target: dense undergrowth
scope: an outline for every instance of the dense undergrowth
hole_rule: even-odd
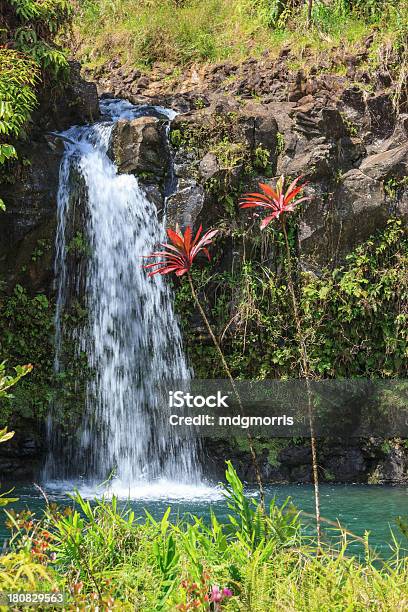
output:
[[[283,46],[290,45],[295,50],[306,49],[323,53],[337,45],[351,49],[371,32],[376,31],[376,41],[371,51],[373,62],[382,42],[387,41],[401,45],[406,41],[407,25],[407,0],[388,2],[381,0],[314,0],[311,25],[307,27],[307,3],[290,0],[238,0],[232,3],[228,0],[210,0],[204,3],[199,0],[141,0],[136,7],[131,0],[86,0],[77,5],[78,9],[74,24],[74,38],[71,43],[80,58],[91,67],[113,58],[147,70],[157,63],[164,63],[176,67],[193,62],[211,62],[228,59],[237,61],[269,51],[277,54]]]
[[[59,414],[61,425],[70,431],[74,429],[83,409],[83,404],[87,358],[83,353],[78,353],[73,343],[69,338],[65,339],[63,352],[61,357],[66,365],[64,371],[56,374],[54,370],[54,327],[55,306],[54,301],[43,294],[30,295],[22,285],[17,284],[11,294],[0,293],[0,355],[7,357],[7,368],[16,363],[32,363],[34,367],[30,377],[20,382],[11,397],[3,399],[0,403],[0,423],[7,423],[19,427],[21,419],[43,421],[48,413],[50,406],[58,396]],[[71,330],[83,324],[84,313],[76,302],[64,315],[64,330]]]
[[[55,37],[69,19],[72,7],[69,0],[8,0],[0,3],[0,166],[17,157],[17,153],[14,145],[16,138],[24,136],[32,113],[37,103],[37,92],[45,83],[64,81],[68,72],[68,64],[66,54],[63,50],[55,45]],[[4,203],[0,198],[0,207],[4,209]]]
[[[338,527],[329,526],[332,535],[326,537],[321,550],[317,551],[313,537],[305,531],[300,515],[289,500],[280,508],[273,500],[264,516],[253,497],[248,497],[230,463],[226,471],[227,483],[224,491],[230,514],[222,523],[213,514],[207,522],[196,516],[171,520],[170,507],[159,521],[148,514],[140,518],[116,499],[87,502],[77,492],[73,497],[73,506],[61,511],[52,504],[46,506],[45,515],[36,517],[29,512],[8,513],[8,525],[12,531],[9,552],[0,557],[0,587],[2,591],[44,591],[50,594],[64,592],[70,609],[168,611],[205,610],[259,612],[276,610],[285,611],[402,611],[408,606],[408,562],[396,538],[392,546],[391,556],[384,561],[371,549],[368,537],[360,538]],[[355,554],[357,542],[360,547],[360,557]]]
[[[340,268],[322,270],[318,276],[309,272],[302,272],[303,279],[300,300],[304,332],[314,372],[320,377],[391,377],[404,376],[408,352],[407,319],[408,282],[407,275],[408,238],[406,228],[401,220],[391,218],[386,229],[355,249]],[[243,264],[224,271],[216,271],[220,262],[215,261],[213,269],[207,267],[195,272],[195,282],[212,313],[217,332],[235,377],[246,379],[282,379],[294,377],[299,371],[299,360],[285,277],[281,266],[283,254],[281,231],[272,229],[262,236],[257,232],[239,231],[238,226],[233,234],[233,251],[243,253]],[[214,348],[188,332],[185,336],[196,375],[204,378],[223,377]],[[186,283],[182,283],[177,292],[176,304],[186,329],[190,329],[193,305]],[[231,240],[231,227],[225,230],[226,240]],[[292,232],[293,247],[296,241],[294,226]],[[270,253],[274,253],[274,262],[271,266]]]
[[[346,377],[391,378],[404,375],[408,353],[407,322],[408,283],[407,274],[408,243],[406,230],[401,220],[391,219],[386,229],[375,236],[350,254],[342,267],[324,270],[319,276],[304,272],[301,301],[306,337],[314,370],[322,378]],[[198,267],[194,272],[195,283],[211,318],[235,377],[245,379],[260,379],[291,378],[298,369],[298,354],[288,300],[285,278],[281,268],[282,238],[279,231],[271,229],[266,235],[256,232],[242,232],[237,226],[233,233],[233,250],[245,254],[243,264],[221,271],[216,257],[212,266]],[[31,296],[18,284],[11,295],[4,294],[0,299],[0,350],[10,364],[31,362],[35,366],[31,376],[20,383],[10,399],[1,401],[0,411],[1,423],[18,423],[20,418],[44,419],[57,393],[59,399],[61,424],[69,430],[80,412],[84,390],[85,355],[76,355],[74,348],[67,341],[65,349],[66,370],[56,377],[53,372],[54,304],[44,295]],[[212,344],[190,332],[194,306],[187,283],[181,283],[176,289],[176,306],[185,330],[184,338],[196,376],[203,378],[223,378],[223,372]],[[81,325],[85,314],[80,310],[72,310],[65,316],[64,325],[68,329]],[[230,227],[221,240],[231,240]],[[275,258],[271,266],[270,253]]]

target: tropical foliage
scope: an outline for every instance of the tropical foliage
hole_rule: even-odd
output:
[[[263,193],[247,193],[242,196],[239,204],[242,209],[255,208],[259,208],[269,213],[265,216],[261,222],[260,227],[262,229],[266,228],[273,219],[279,219],[285,214],[289,212],[293,212],[299,203],[311,199],[308,197],[297,198],[304,188],[305,185],[297,185],[302,177],[300,176],[290,183],[286,190],[284,189],[285,183],[285,177],[281,176],[278,180],[275,188],[263,183],[258,183]]]
[[[127,504],[114,498],[88,501],[77,492],[73,495],[72,506],[62,510],[49,503],[43,516],[35,516],[29,512],[8,512],[8,524],[12,534],[9,553],[0,557],[0,586],[5,590],[66,592],[68,605],[81,609],[164,611],[248,611],[285,610],[302,611],[369,610],[381,612],[403,610],[408,599],[408,562],[395,538],[389,559],[380,559],[370,546],[368,538],[361,538],[331,525],[319,555],[299,513],[289,499],[280,507],[272,498],[264,514],[252,497],[247,495],[232,465],[228,463],[224,493],[230,513],[222,522],[212,513],[208,522],[197,516],[173,519],[169,507],[159,519],[147,513],[138,518]]]
[[[313,370],[321,377],[395,377],[404,375],[408,349],[406,304],[408,299],[407,267],[408,263],[408,235],[406,226],[401,219],[391,218],[384,231],[379,231],[349,254],[342,265],[321,270],[318,276],[308,271],[298,271],[302,276],[300,300],[304,319],[303,326]],[[283,233],[277,223],[261,234],[261,246],[252,234],[237,232],[231,236],[220,233],[218,240],[221,251],[225,240],[232,241],[233,250],[245,253],[242,264],[230,270],[217,270],[217,256],[212,267],[192,269],[193,280],[201,301],[208,304],[210,318],[216,333],[222,340],[222,347],[234,376],[255,379],[292,377],[300,372],[299,360],[286,277],[282,270],[285,251]],[[188,332],[185,336],[190,355],[197,376],[216,378],[223,375],[215,351],[209,346],[199,346],[191,332],[191,317],[193,303],[188,285],[183,284],[177,288],[176,305]],[[269,250],[274,249],[276,266],[262,258],[262,249],[265,240]],[[293,226],[289,219],[288,228],[289,241],[294,255],[296,239]]]
[[[164,260],[145,265],[145,269],[157,268],[150,272],[149,277],[158,274],[167,274],[173,272],[179,277],[188,273],[195,258],[200,252],[204,252],[210,262],[211,258],[207,247],[212,243],[212,239],[216,236],[219,230],[209,230],[201,237],[202,225],[198,230],[193,240],[193,234],[192,229],[189,225],[183,234],[179,229],[175,231],[171,229],[167,229],[167,234],[170,240],[171,244],[161,244],[167,250],[160,252],[155,252],[147,256],[149,258],[158,258]]]
[[[0,365],[0,399],[10,397],[9,391],[20,379],[31,371],[33,366],[30,364],[21,366],[17,366],[14,368],[15,372],[14,375],[6,374],[6,362],[2,362]],[[0,441],[5,441],[3,440],[0,439]]]
[[[54,39],[71,14],[71,3],[67,0],[5,0],[0,6],[0,35],[1,39],[0,54],[0,166],[17,156],[14,140],[21,135],[37,103],[37,90],[46,80],[64,78],[69,70],[65,53],[53,43]],[[4,209],[4,203],[0,198],[0,208]]]

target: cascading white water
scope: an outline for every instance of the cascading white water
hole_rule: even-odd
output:
[[[45,480],[70,477],[73,463],[84,463],[76,471],[95,481],[105,480],[114,469],[116,488],[129,491],[140,483],[162,478],[188,483],[198,483],[201,477],[195,439],[181,439],[165,418],[168,413],[166,399],[160,393],[163,383],[189,379],[189,372],[183,352],[180,331],[173,312],[171,295],[165,280],[160,275],[150,279],[142,268],[142,256],[151,253],[164,238],[164,230],[158,219],[154,205],[147,200],[134,175],[120,175],[107,154],[113,122],[121,117],[130,118],[150,113],[148,109],[139,109],[124,101],[110,100],[103,102],[102,111],[110,117],[110,121],[91,126],[71,128],[62,135],[65,142],[65,154],[61,164],[58,200],[58,226],[56,246],[56,274],[57,296],[55,354],[55,368],[58,373],[64,368],[61,357],[63,341],[63,314],[70,294],[83,292],[88,317],[83,329],[76,330],[77,351],[86,353],[90,371],[83,420],[78,426],[78,435],[65,459],[58,456],[61,443],[51,414],[48,429],[51,450],[45,468]],[[72,269],[68,264],[67,229],[71,218],[79,209],[84,220],[88,254],[85,269]],[[172,111],[156,108],[151,110],[172,119]]]

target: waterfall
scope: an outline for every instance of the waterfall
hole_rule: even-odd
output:
[[[117,487],[129,491],[139,483],[149,483],[157,479],[166,479],[187,483],[197,483],[201,480],[196,438],[182,439],[168,422],[167,398],[160,393],[163,383],[188,379],[190,374],[183,352],[180,330],[173,311],[172,296],[165,278],[158,275],[150,279],[142,268],[142,256],[154,251],[164,239],[164,229],[157,217],[155,206],[147,199],[135,176],[119,173],[107,154],[112,127],[117,119],[154,114],[171,119],[174,112],[158,107],[134,107],[126,101],[108,100],[101,102],[101,110],[109,120],[89,126],[71,128],[61,135],[65,144],[65,153],[61,163],[58,197],[58,220],[55,267],[56,284],[55,349],[55,372],[63,376],[64,313],[73,297],[81,297],[87,313],[86,321],[69,339],[75,343],[78,356],[85,353],[89,375],[86,386],[84,411],[70,445],[63,442],[56,420],[58,401],[54,402],[48,421],[49,452],[44,472],[44,481],[81,476],[88,481],[101,482],[113,471]],[[71,263],[68,234],[78,216],[82,224],[87,255],[83,264]]]

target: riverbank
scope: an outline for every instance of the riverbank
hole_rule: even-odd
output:
[[[272,499],[264,516],[252,495],[246,495],[233,469],[228,466],[223,515],[217,512],[217,501],[212,501],[213,513],[206,507],[204,517],[198,505],[189,509],[198,514],[186,520],[156,506],[141,524],[137,519],[140,512],[113,499],[91,504],[78,494],[73,495],[77,510],[58,510],[52,499],[44,518],[23,512],[10,515],[9,526],[13,525],[12,553],[1,556],[0,586],[23,592],[27,590],[44,591],[64,599],[67,605],[101,607],[105,610],[127,610],[142,609],[147,612],[183,610],[258,610],[326,611],[367,609],[393,612],[405,609],[408,598],[408,565],[404,552],[394,539],[386,559],[377,554],[366,536],[359,537],[330,524],[330,540],[324,539],[321,550],[317,550],[312,532],[303,526],[296,508],[289,501],[281,505]],[[372,498],[369,506],[374,513],[384,501]],[[12,572],[17,563],[20,569],[18,577]],[[340,500],[337,490],[334,500]],[[323,500],[327,490],[323,487]],[[356,556],[359,547],[362,554]]]
[[[321,484],[322,516],[329,521],[337,523],[357,536],[363,537],[366,530],[370,532],[370,545],[382,556],[388,557],[392,541],[391,530],[398,532],[396,518],[402,515],[408,515],[408,489],[402,486],[350,485]],[[113,486],[113,494],[118,496],[119,507],[131,509],[137,518],[143,519],[146,510],[158,521],[170,506],[172,521],[190,514],[199,516],[209,523],[212,511],[221,522],[227,521],[229,511],[222,493],[222,487],[210,483],[196,486],[164,481],[158,481],[157,483],[140,485],[127,490]],[[311,485],[266,485],[267,502],[275,498],[277,504],[282,505],[289,497],[297,509],[303,513],[302,522],[313,532],[313,520],[305,516],[314,512],[313,490]],[[44,490],[50,503],[56,504],[61,507],[72,506],[72,499],[67,495],[77,487],[84,499],[91,500],[102,497],[104,488],[87,486],[80,482],[57,482],[43,485]],[[18,512],[29,509],[39,518],[46,507],[46,501],[40,491],[31,485],[14,487],[13,496],[18,497],[18,501],[13,504],[13,509]],[[251,487],[245,487],[246,494],[253,499],[257,499],[257,490]],[[357,553],[362,553],[361,545],[357,541],[349,548]],[[7,534],[3,524],[0,524],[0,537],[4,538]],[[327,524],[326,537],[330,540],[331,527]],[[4,488],[9,489],[13,484],[2,483]],[[107,489],[108,500],[112,495],[112,489]]]

